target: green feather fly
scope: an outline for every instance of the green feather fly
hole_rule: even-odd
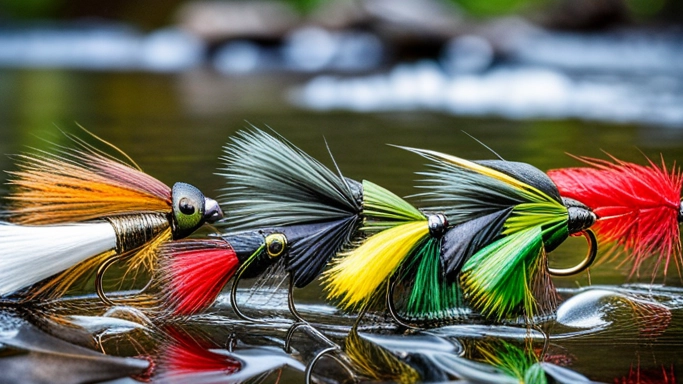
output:
[[[431,160],[431,171],[419,173],[424,176],[421,197],[432,206],[429,211],[444,213],[449,223],[467,229],[459,232],[452,229],[445,233],[441,256],[447,281],[459,280],[464,294],[471,307],[485,316],[499,321],[520,315],[528,319],[553,312],[557,305],[557,297],[547,265],[547,253],[553,250],[571,234],[583,231],[592,225],[596,217],[587,207],[563,199],[550,179],[541,171],[528,164],[495,160],[473,162],[439,152],[409,148],[403,148]],[[473,245],[463,247],[461,238],[481,237],[483,233],[487,234]]]
[[[439,238],[429,237],[413,253],[408,263],[407,272],[401,277],[403,281],[412,282],[403,309],[403,316],[413,322],[442,322],[447,319],[460,319],[466,314],[461,290],[457,282],[450,282],[443,278],[443,271],[440,258],[441,242]]]

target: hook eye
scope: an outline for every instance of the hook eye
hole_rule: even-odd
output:
[[[549,273],[554,276],[568,276],[572,275],[577,274],[585,270],[592,265],[596,257],[597,253],[598,243],[594,233],[592,230],[588,229],[581,232],[586,239],[588,244],[588,252],[586,256],[582,262],[575,266],[570,268],[562,269],[548,268]]]

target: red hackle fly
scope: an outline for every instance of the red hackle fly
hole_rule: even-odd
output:
[[[172,314],[178,316],[188,316],[207,309],[216,299],[220,292],[234,274],[240,264],[235,252],[229,244],[223,240],[194,239],[190,240],[182,240],[162,245],[161,253],[167,255],[161,259],[160,271],[165,305],[171,308]]]
[[[681,260],[681,251],[679,223],[681,219],[681,189],[683,182],[683,176],[680,169],[674,163],[669,170],[662,157],[660,166],[648,158],[648,165],[641,165],[620,160],[610,155],[610,160],[597,159],[588,157],[574,157],[588,166],[553,170],[547,173],[558,187],[561,194],[579,201],[589,206],[599,217],[593,228],[601,242],[621,246],[623,251],[617,255],[628,254],[632,262],[631,275],[638,275],[645,262],[655,258],[652,268],[653,278],[662,266],[665,277],[672,259],[675,263],[680,274]]]

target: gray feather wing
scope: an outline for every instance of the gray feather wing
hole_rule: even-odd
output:
[[[505,181],[487,174],[485,167],[494,172],[503,172],[484,164],[468,161],[433,151],[404,147],[398,147],[417,154],[431,161],[428,171],[417,173],[424,177],[419,180],[418,188],[425,191],[414,196],[422,198],[428,206],[425,210],[444,213],[447,217],[450,224],[455,225],[531,201],[531,196],[536,193],[523,190]],[[517,179],[516,173],[506,175]],[[453,162],[447,159],[457,159],[459,163]],[[525,181],[518,179],[521,183]]]
[[[255,128],[250,131],[240,131],[224,149],[224,154],[221,158],[224,164],[217,174],[226,178],[228,187],[224,189],[221,204],[230,213],[226,223],[235,229],[250,229],[263,227],[293,225],[327,221],[358,215],[361,209],[361,188],[357,182],[345,178],[335,173],[313,158],[283,138],[274,136]]]

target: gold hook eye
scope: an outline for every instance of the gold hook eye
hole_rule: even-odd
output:
[[[554,276],[568,276],[576,274],[581,272],[590,267],[596,258],[598,245],[597,240],[593,231],[589,229],[581,232],[586,239],[588,244],[588,252],[585,259],[580,263],[576,266],[564,269],[560,269],[548,268],[549,273]]]
[[[266,251],[270,258],[274,258],[280,256],[284,251],[287,245],[287,239],[283,234],[275,233],[276,234],[271,234],[266,237]]]

